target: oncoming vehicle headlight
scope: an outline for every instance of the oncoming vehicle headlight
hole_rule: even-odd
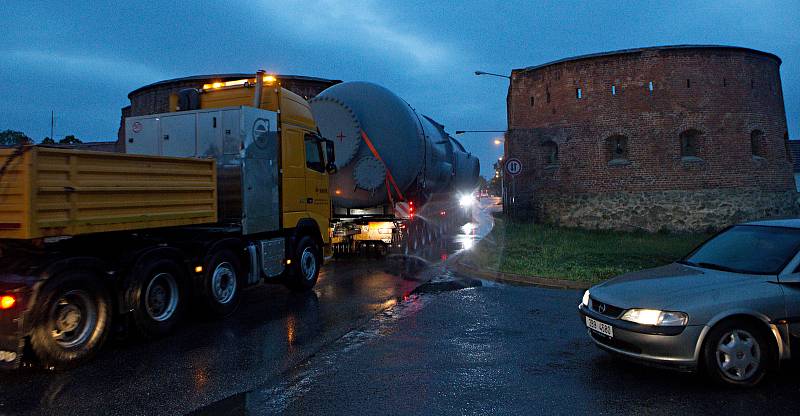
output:
[[[685,326],[688,321],[688,315],[682,312],[666,311],[647,309],[629,309],[624,313],[620,319],[644,325],[659,326]]]
[[[582,301],[582,305],[586,307],[588,307],[590,298],[590,294],[589,290],[586,290],[583,295]]]
[[[472,206],[474,202],[474,197],[470,194],[465,194],[459,197],[459,205],[462,207],[466,208]]]

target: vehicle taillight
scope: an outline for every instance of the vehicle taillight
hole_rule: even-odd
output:
[[[16,302],[16,298],[14,296],[8,295],[4,295],[0,297],[0,310],[4,310],[12,308],[14,306]]]

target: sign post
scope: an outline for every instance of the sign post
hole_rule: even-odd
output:
[[[508,158],[505,163],[505,172],[511,176],[511,195],[508,202],[510,202],[508,207],[512,218],[516,200],[516,187],[515,180],[516,176],[521,173],[523,168],[522,163],[519,159],[515,158]],[[506,208],[504,204],[504,210]]]

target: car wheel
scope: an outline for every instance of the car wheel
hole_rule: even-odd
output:
[[[144,336],[150,338],[163,336],[171,332],[179,321],[183,310],[183,292],[184,273],[177,263],[168,259],[161,259],[145,263],[136,274],[136,307],[133,314],[133,320],[139,332]]]
[[[286,284],[291,290],[299,292],[307,291],[314,287],[317,281],[321,266],[321,257],[320,250],[318,246],[311,237],[306,236],[301,238],[297,245],[293,262]]]
[[[771,359],[771,351],[762,330],[747,322],[737,321],[729,321],[716,326],[708,333],[705,343],[704,354],[706,370],[711,377],[720,382],[731,385],[744,386],[753,386],[759,383],[765,376]]]
[[[239,260],[230,250],[222,250],[213,254],[207,263],[202,288],[203,292],[202,297],[207,307],[206,311],[209,315],[222,317],[233,313],[239,305],[241,289],[244,283]]]
[[[60,368],[70,368],[88,360],[95,355],[107,338],[111,313],[111,301],[107,291],[95,275],[88,272],[73,272],[51,278],[42,291],[35,316],[36,322],[31,335],[31,348],[45,366]]]

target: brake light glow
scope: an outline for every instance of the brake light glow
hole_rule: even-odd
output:
[[[16,303],[16,299],[12,296],[8,295],[3,295],[5,296],[0,297],[0,310],[4,310],[12,308],[15,304]]]

